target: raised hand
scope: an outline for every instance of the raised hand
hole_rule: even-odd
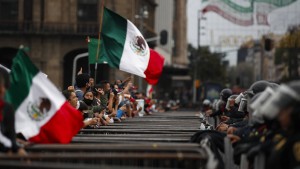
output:
[[[82,74],[82,66],[77,74],[78,75]]]
[[[95,90],[101,95],[104,95],[105,93],[103,89],[101,88]]]

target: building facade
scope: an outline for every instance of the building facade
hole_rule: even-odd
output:
[[[157,41],[155,50],[165,57],[165,64],[163,73],[157,86],[160,90],[156,90],[158,98],[178,100],[176,99],[182,98],[182,91],[189,91],[192,85],[191,80],[189,73],[187,51],[187,27],[186,6],[187,0],[156,0],[157,6],[155,16],[157,18],[155,21],[155,30],[160,36],[162,31],[166,31],[168,35],[166,44],[162,44]]]
[[[94,75],[94,65],[89,66],[87,56],[82,57],[78,57],[79,55],[87,52],[86,36],[98,37],[100,17],[100,12],[101,0],[0,0],[0,63],[8,67],[12,66],[12,59],[15,55],[20,45],[29,47],[28,54],[32,60],[42,71],[46,73],[51,81],[60,88],[65,88],[72,83],[73,68],[76,66],[76,72],[82,67],[84,72],[89,72]],[[122,16],[130,20],[143,30],[145,38],[156,36],[156,33],[154,29],[155,13],[156,4],[154,0],[112,0],[105,2],[105,6],[111,9]],[[106,65],[98,65],[97,80],[102,80],[107,79],[111,81],[117,78],[124,78],[123,73],[117,70],[111,69]],[[148,16],[143,21],[137,17],[142,9],[148,10]],[[154,43],[149,43],[150,48],[156,45]]]
[[[269,51],[266,51],[264,45],[264,39],[260,39],[258,40],[252,40],[242,45],[242,47],[238,51],[238,62],[237,64],[238,76],[241,86],[246,88],[250,86],[254,82],[260,80],[265,80],[269,81],[276,82],[280,81],[281,73],[277,71],[277,67],[275,64],[275,55],[276,47]],[[278,44],[282,36],[276,35],[265,35],[269,37],[273,40],[274,45]]]

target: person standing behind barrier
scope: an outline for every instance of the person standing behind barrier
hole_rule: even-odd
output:
[[[79,104],[78,99],[74,91],[70,90],[64,90],[62,93],[67,100],[71,105],[73,107],[77,109],[79,108]]]
[[[213,110],[210,110],[206,111],[206,116],[214,117],[215,116],[221,115],[226,111],[225,108],[227,101],[227,100],[232,94],[232,93],[231,89],[225,88],[227,89],[223,89],[220,93],[220,98],[217,103],[216,106],[217,107]]]
[[[114,119],[115,122],[121,122],[120,119],[116,118],[115,117],[118,109],[119,101],[119,97],[117,93],[116,94],[112,91],[111,93],[110,91],[109,99],[107,107],[108,112],[107,110],[107,112],[109,117]]]
[[[125,116],[126,110],[126,104],[123,100],[123,102],[120,102],[119,106],[118,104],[118,109],[116,115],[116,117],[120,119],[124,116]]]
[[[201,111],[202,112],[206,112],[206,111],[211,109],[211,101],[207,99],[205,99],[202,104]]]
[[[26,151],[22,148],[18,147],[17,143],[16,142],[15,123],[15,119],[14,115],[15,115],[14,111],[11,105],[10,105],[4,101],[4,96],[7,88],[9,88],[9,77],[8,73],[5,69],[1,68],[0,69],[0,150],[1,152],[12,153],[17,153],[20,155],[27,155]]]
[[[84,96],[82,101],[86,103],[88,105],[89,109],[92,109],[93,106],[97,106],[97,103],[95,99],[94,98],[94,93],[92,91],[88,91],[84,93]]]
[[[76,76],[76,80],[75,93],[78,99],[78,100],[82,100],[84,99],[83,95],[89,90],[90,86],[90,80],[89,82],[90,76],[88,74],[82,73],[84,74],[80,74]]]
[[[106,107],[108,106],[108,102],[110,97],[111,90],[110,83],[107,81],[101,81],[100,85],[98,89],[100,89],[104,91],[104,95],[101,95],[100,98],[101,106]]]
[[[95,78],[90,77],[89,80],[89,85],[90,87],[94,87],[95,84],[94,79]]]
[[[276,118],[279,123],[283,134],[278,135],[273,139],[275,144],[274,145],[267,163],[267,168],[270,169],[280,169],[278,168],[293,169],[300,168],[300,113],[300,81],[294,81],[286,85],[281,85],[275,92],[267,102],[262,106],[260,110],[265,118],[270,119]]]
[[[95,101],[97,105],[101,105],[101,99],[100,101],[102,95],[103,96],[105,94],[103,89],[100,84],[97,84],[93,86],[92,89],[92,93],[93,91]]]
[[[123,80],[119,80],[119,79],[115,81],[114,85],[118,85],[116,86],[120,89],[124,89],[127,84],[131,81],[131,77],[130,76],[128,77],[122,81]]]

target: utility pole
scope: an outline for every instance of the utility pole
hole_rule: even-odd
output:
[[[195,105],[197,98],[197,88],[196,84],[197,76],[197,70],[198,72],[197,65],[196,66],[198,59],[197,57],[194,61],[194,71],[193,75],[194,73],[193,83],[194,81],[193,86],[193,102]],[[198,18],[197,17],[198,21],[197,26],[198,26],[197,31],[197,51],[200,50],[200,34],[201,30],[200,32],[201,26],[200,22],[201,20],[201,10],[198,10],[197,16]]]
[[[142,35],[143,35],[143,29],[144,19],[147,19],[149,14],[147,8],[147,6],[142,6],[144,7],[140,7],[139,14],[134,16],[136,17],[135,18],[140,20],[139,29]],[[140,91],[143,92],[143,79],[142,77],[138,77],[138,86]]]

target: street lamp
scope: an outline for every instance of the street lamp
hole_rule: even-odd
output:
[[[205,27],[203,26],[201,26],[201,20],[206,20],[206,17],[204,17],[205,11],[199,10],[198,11],[197,16],[198,22],[197,27],[198,25],[197,32],[197,46],[200,47],[201,40],[200,36],[202,35],[206,35],[203,33],[201,33],[201,29],[205,29]]]
[[[143,33],[143,27],[144,19],[147,19],[149,17],[149,13],[147,7],[148,6],[142,6],[144,7],[140,8],[139,13],[138,15],[135,15],[135,18],[140,20],[139,29],[142,35]],[[138,81],[139,85],[138,84],[140,91],[143,91],[143,85],[142,87],[143,79],[142,77],[139,77],[139,83]]]
[[[198,25],[197,32],[197,50],[199,49],[200,51],[200,43],[201,37],[200,39],[201,33],[201,29],[204,29],[203,25],[201,28],[201,19],[204,20],[205,20],[207,19],[203,17],[204,12],[202,10],[198,10],[197,16],[198,22],[197,27]],[[197,98],[197,86],[198,88],[196,81],[197,83],[197,75],[198,67],[196,65],[197,61],[201,58],[197,58],[194,62],[194,75],[193,92],[193,102],[195,105]]]

